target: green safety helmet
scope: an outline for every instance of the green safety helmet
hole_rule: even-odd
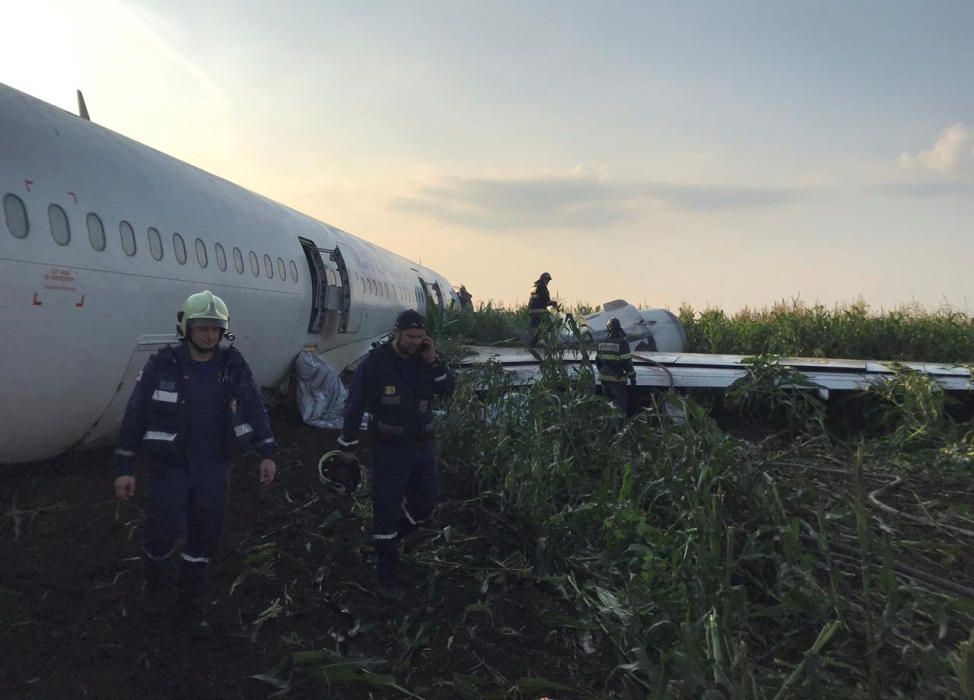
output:
[[[357,460],[350,462],[344,461],[341,450],[334,450],[326,453],[319,459],[318,466],[319,481],[327,488],[340,495],[353,495],[365,485],[366,475],[364,466]]]
[[[186,299],[177,315],[178,331],[182,337],[188,337],[189,322],[196,320],[206,320],[213,321],[226,332],[229,330],[229,312],[227,306],[223,300],[208,290],[205,290],[191,295]]]

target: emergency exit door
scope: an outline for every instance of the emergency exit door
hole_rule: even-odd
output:
[[[356,333],[360,329],[362,312],[360,304],[354,304],[352,299],[353,289],[349,282],[348,269],[339,246],[332,249],[319,248],[313,242],[303,238],[299,238],[307,259],[312,289],[308,333],[330,335],[336,333]]]

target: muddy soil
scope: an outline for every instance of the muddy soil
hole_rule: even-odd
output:
[[[193,641],[169,614],[157,620],[144,608],[140,538],[145,488],[126,504],[114,499],[110,450],[97,450],[47,463],[9,467],[0,472],[0,698],[264,698],[287,687],[290,697],[369,698],[458,698],[467,694],[529,697],[563,694],[545,688],[543,679],[600,694],[613,666],[613,653],[578,643],[571,610],[543,583],[517,573],[484,576],[481,563],[493,561],[498,525],[475,509],[458,507],[457,486],[445,477],[436,522],[407,541],[400,574],[406,594],[402,601],[385,602],[374,593],[369,499],[335,495],[321,486],[315,469],[319,455],[334,447],[335,432],[313,429],[276,414],[273,425],[280,444],[278,482],[267,488],[259,486],[255,457],[236,459],[231,465],[229,507],[222,548],[212,566],[206,605],[215,636]],[[463,555],[447,558],[438,555],[454,543],[462,543]],[[139,488],[146,485],[147,469],[141,464],[136,474]],[[311,660],[291,652],[312,650],[322,652]]]

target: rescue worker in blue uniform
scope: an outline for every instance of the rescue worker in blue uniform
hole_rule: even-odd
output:
[[[548,272],[544,272],[534,283],[529,299],[528,308],[530,319],[530,326],[531,332],[530,347],[536,347],[544,328],[550,320],[549,306],[558,309],[558,304],[551,299],[547,286],[552,278]]]
[[[219,345],[224,338],[231,340],[228,309],[223,301],[208,290],[188,296],[177,316],[180,345],[163,348],[152,356],[145,365],[128,402],[115,452],[116,472],[115,487],[118,498],[126,501],[135,493],[134,459],[138,451],[148,460],[150,477],[144,534],[147,603],[151,614],[160,614],[168,589],[167,583],[178,540],[185,535],[178,580],[177,619],[185,623],[194,636],[204,636],[211,630],[203,616],[203,598],[208,564],[222,534],[228,486],[228,459],[237,450],[255,449],[261,456],[258,475],[262,484],[270,484],[276,475],[275,442],[263,401],[245,359],[235,347]]]
[[[618,318],[612,316],[607,323],[608,338],[597,345],[596,363],[604,393],[625,415],[629,415],[629,390],[626,381],[631,385],[636,386],[636,374],[632,361],[631,351],[624,331]]]
[[[426,335],[426,319],[415,310],[406,310],[397,317],[391,340],[375,348],[357,368],[350,387],[345,410],[343,430],[338,442],[344,459],[353,461],[358,444],[358,431],[365,410],[371,414],[369,429],[372,442],[372,472],[373,532],[379,593],[384,597],[399,597],[395,585],[395,572],[398,555],[398,540],[431,516],[436,505],[438,486],[433,421],[433,401],[435,396],[448,397],[454,390],[454,377],[444,361],[437,355],[433,341]]]

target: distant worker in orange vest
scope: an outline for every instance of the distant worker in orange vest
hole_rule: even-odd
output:
[[[557,309],[559,304],[551,299],[547,286],[552,278],[548,272],[544,272],[535,282],[530,295],[528,306],[531,332],[530,347],[536,347],[540,338],[543,323],[550,321],[549,307]]]
[[[630,385],[636,386],[636,374],[632,361],[631,351],[624,331],[618,318],[612,316],[607,323],[608,337],[597,345],[596,363],[600,376],[604,395],[628,417],[629,395],[629,388],[626,383],[627,379]]]

